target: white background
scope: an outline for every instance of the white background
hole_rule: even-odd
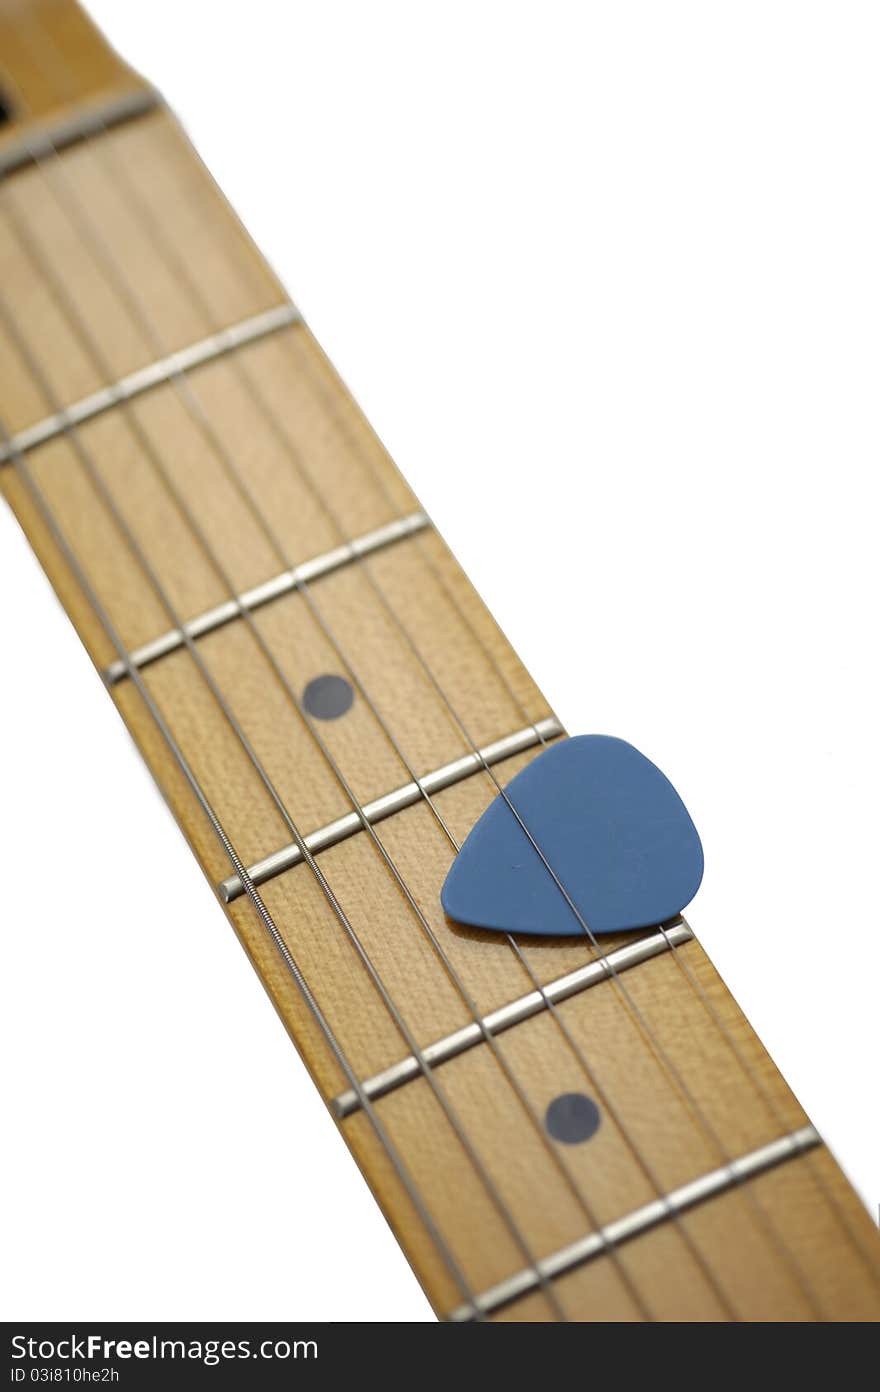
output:
[[[880,1195],[880,1131],[877,1108],[877,576],[879,16],[873,4],[695,3],[198,3],[94,0],[91,8],[125,54],[159,84],[569,729],[623,734],[667,769],[692,811],[707,848],[707,877],[690,917],[779,1064],[875,1212]],[[10,516],[0,512],[3,993],[8,1134],[2,1153],[8,1317],[429,1318],[429,1309]]]

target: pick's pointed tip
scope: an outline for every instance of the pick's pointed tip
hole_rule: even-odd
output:
[[[456,917],[453,906],[454,892],[450,890],[450,883],[455,867],[454,861],[442,885],[440,898],[442,909],[446,915],[452,918]]]

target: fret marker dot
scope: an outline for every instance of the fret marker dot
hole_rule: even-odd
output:
[[[354,693],[352,686],[345,678],[334,674],[323,674],[314,678],[306,685],[303,695],[303,703],[307,712],[317,719],[326,720],[338,719],[349,711],[353,703]]]
[[[565,1093],[554,1098],[547,1108],[545,1116],[545,1125],[548,1133],[553,1139],[565,1144],[578,1144],[588,1140],[595,1134],[599,1127],[601,1118],[599,1108],[591,1098],[581,1093]]]

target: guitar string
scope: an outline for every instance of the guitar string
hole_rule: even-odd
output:
[[[398,877],[398,881],[401,885],[401,889],[404,889],[404,892],[407,892],[407,889],[405,889],[405,885],[400,881],[400,877]],[[416,909],[416,913],[417,911],[418,913],[418,908],[417,910],[414,902],[413,903],[411,898],[411,904],[412,908]],[[108,370],[102,368],[103,372],[108,376],[109,376],[109,372],[106,371]],[[394,867],[388,862],[388,866],[390,866],[390,869],[394,871]],[[472,1013],[476,1013],[474,1012],[472,1011]],[[387,856],[386,859],[387,861]]]
[[[438,693],[458,725],[466,740],[483,765],[484,769],[490,776],[498,791],[504,793],[493,772],[481,757],[477,746],[454,710],[447,696],[435,679],[428,666],[405,627],[394,612],[386,598],[385,605],[396,621],[418,660],[437,689]],[[241,487],[251,511],[286,568],[290,568],[291,562],[272,529],[262,515],[249,490],[242,480]],[[214,321],[206,309],[200,293],[194,285],[186,268],[178,256],[172,257],[177,264],[178,275],[181,273],[190,295],[213,325]],[[799,1281],[805,1294],[818,1310],[819,1303],[814,1294],[809,1290],[806,1277],[799,1272],[796,1262],[779,1235],[778,1245],[786,1256],[787,1263]],[[370,701],[370,706],[398,755],[406,766],[412,779],[419,786],[415,772],[407,762],[398,745],[372,701]],[[172,255],[158,233],[155,221],[151,217],[145,219],[143,205],[138,210],[142,221],[150,222],[154,242],[163,248],[163,256],[167,263],[171,263]],[[457,853],[459,847],[429,796],[425,794],[426,800],[429,804],[439,824]],[[335,639],[333,639],[334,646],[341,660],[346,666],[364,696],[366,694],[350,664]],[[514,949],[523,966],[532,978],[534,985],[541,991],[540,984],[534,977],[523,955],[516,946],[511,936],[507,935],[509,943]],[[318,492],[313,490],[345,540],[338,523],[329,507]],[[766,1214],[761,1210],[758,1214],[768,1236],[775,1236],[770,1227]],[[240,370],[241,375],[247,378],[253,392],[257,391],[245,369],[240,364],[236,354],[236,365]],[[731,1157],[721,1146],[716,1135],[714,1137],[720,1153],[727,1163],[731,1164]],[[116,177],[128,183],[120,165],[116,170]],[[259,392],[259,398],[264,414],[268,415],[267,404]],[[235,468],[234,462],[225,450],[227,461],[231,469]],[[140,202],[135,197],[130,184],[129,191],[133,202]],[[479,1017],[471,1005],[472,1014],[480,1025]],[[369,573],[369,567],[364,565],[361,557],[360,559],[362,569]],[[686,1100],[696,1109],[693,1099],[689,1095]],[[374,581],[374,587],[381,596],[381,589]],[[598,945],[593,938],[594,949],[600,953]],[[561,1023],[559,1015],[554,1011],[557,1023]],[[280,431],[276,421],[274,427],[276,434]],[[317,608],[312,600],[313,612]],[[393,500],[389,498],[389,502],[393,507]],[[325,629],[326,625],[319,619]]]
[[[510,934],[504,934],[505,938],[535,989],[539,992],[592,1089],[621,1134],[622,1138],[687,1246],[713,1288],[717,1286],[716,1278],[675,1209],[671,1206],[656,1174],[641,1154],[606,1091],[588,1064],[585,1056],[569,1032],[556,1007]],[[212,331],[219,326],[206,301],[172,243],[162,238],[150,208],[138,195],[122,163],[109,157],[101,158],[93,147],[90,152],[93,159],[105,165],[115,181],[126,188],[128,200],[136,210],[138,219],[148,228],[154,244],[167,264],[184,284],[188,294]],[[460,849],[460,844],[450,830],[430,794],[420,785],[418,776],[320,611],[318,604],[312,597],[307,583],[301,587],[315,618],[330,641],[357,689],[367,703],[387,738],[456,854]],[[245,367],[236,359],[240,378],[284,450],[288,454],[344,544],[351,546],[336,513],[295,458],[292,442]],[[251,510],[285,570],[293,569],[293,562],[244,480],[242,480]],[[381,589],[363,565],[363,558],[355,554],[354,558],[366,575],[398,627],[402,624]],[[472,1002],[460,991],[470,1008],[472,1015],[491,1048],[494,1038]],[[583,1192],[579,1190],[576,1196],[595,1229],[603,1231]],[[510,695],[517,703],[527,726],[531,719],[510,687]],[[532,724],[537,739],[545,746],[546,741],[538,725]],[[722,1305],[727,1309],[726,1297],[716,1288],[716,1295]],[[565,1166],[565,1176],[573,1187],[577,1183]],[[420,665],[427,667],[421,654],[417,654]],[[506,682],[500,667],[495,664],[499,676]],[[547,1143],[555,1161],[558,1155]],[[482,652],[489,654],[484,644],[480,644]],[[631,1283],[627,1282],[632,1294],[636,1295]],[[500,1066],[505,1067],[504,1058],[499,1058]],[[535,1123],[544,1132],[539,1120]],[[636,1297],[636,1304],[644,1303]]]
[[[475,1295],[435,1221],[424,1198],[321,1009],[286,942],[265,905],[225,829],[145,683],[142,674],[133,663],[108,614],[24,458],[4,424],[0,420],[0,440],[11,449],[10,462],[26,488],[48,532],[99,621],[201,809],[242,885],[342,1072],[353,1090],[415,1211],[464,1300],[474,1311],[476,1319],[484,1318]],[[156,785],[173,812],[169,798],[157,777]],[[0,317],[4,304],[0,295]]]
[[[141,220],[150,230],[154,244],[185,285],[191,298],[213,328],[221,329],[190,273],[189,268],[170,239],[164,237],[152,210],[130,178],[124,163],[116,159],[108,141],[101,146],[101,157],[108,168],[112,165],[118,180],[124,187]],[[722,1036],[742,1073],[754,1087],[768,1112],[780,1128],[785,1128],[789,1122],[757,1071],[750,1065],[685,957],[681,946],[671,939],[664,926],[659,925],[680,974],[686,979],[708,1017]],[[434,562],[422,537],[416,533],[412,540],[445,597],[480,648],[483,656],[527,726],[531,726],[537,741],[546,748],[547,740],[538,724],[534,722],[494,654],[479,634]],[[873,1279],[880,1282],[880,1267],[865,1248],[820,1170],[815,1155],[807,1153],[803,1159],[845,1235],[856,1248]],[[235,369],[278,438],[292,457],[295,452],[293,444],[259,387],[254,383],[240,355],[233,356]],[[541,984],[511,934],[507,938],[535,989],[539,991],[563,1030],[569,1034],[553,1002],[548,999]],[[372,701],[370,705],[413,781],[419,786],[416,775]],[[422,788],[422,794],[457,855],[459,848],[429,793]],[[350,544],[337,518],[327,506],[322,494],[314,493],[345,544]],[[395,505],[384,480],[370,459],[367,466],[391,507]],[[498,788],[495,775],[461,725],[471,749]],[[430,675],[427,663],[410,638],[410,645],[421,666]],[[334,639],[334,646],[356,682],[357,678]],[[370,580],[386,607],[391,607],[370,573]],[[445,706],[452,711],[447,695],[438,689]],[[339,424],[351,441],[352,434],[340,419]],[[395,623],[404,631],[400,619],[394,614]],[[571,1045],[576,1054],[580,1052],[572,1038]],[[47,32],[45,37],[54,45],[53,37]],[[90,152],[95,156],[98,146],[93,145]],[[358,557],[362,569],[370,570]],[[310,477],[307,482],[315,492]],[[588,1077],[590,1072],[581,1060]]]
[[[531,1105],[503,1056],[495,1055],[522,1106],[527,1112],[534,1124],[542,1143],[558,1166],[565,1182],[569,1185],[576,1201],[580,1204],[593,1228],[600,1228],[596,1215],[562,1160],[553,1149]],[[387,853],[382,850],[385,859],[412,908],[418,915],[433,943],[441,953],[439,944],[423,917],[414,899]],[[301,705],[280,670],[262,638],[258,635],[261,644],[288,696],[304,717]],[[630,1292],[635,1303],[647,1319],[651,1317],[647,1305],[633,1285],[626,1271],[619,1268],[619,1273],[624,1284]],[[325,746],[320,742],[325,757],[346,790],[353,805],[358,808],[356,800],[336,767]],[[475,1006],[466,993],[461,991],[475,1021],[480,1018]],[[203,535],[200,540],[204,549],[208,550],[208,544]],[[364,827],[369,833],[373,830],[364,817]],[[494,1037],[487,1032],[487,1042],[494,1044]],[[172,622],[179,625],[179,618],[172,613]],[[48,267],[41,265],[42,274],[48,275]],[[188,519],[195,529],[195,522],[187,510]],[[102,362],[101,371],[107,374],[109,369]],[[232,589],[227,577],[223,576],[231,593]],[[412,1039],[407,1035],[407,1043],[412,1047]],[[17,217],[13,213],[11,221],[17,222]],[[20,235],[21,229],[19,223],[17,230]],[[175,494],[175,501],[179,501],[179,496]],[[83,331],[79,324],[80,335]],[[457,981],[453,971],[453,979]],[[44,389],[49,385],[44,383]]]
[[[374,841],[403,892],[435,948],[437,947],[437,941],[399,873],[393,863],[384,851],[383,845],[367,825],[366,820],[362,818],[363,825],[373,837]],[[479,1015],[473,1004],[468,998],[457,976],[450,970],[448,960],[438,951],[438,955],[440,955],[455,984],[470,1010],[473,1018],[479,1022]],[[355,807],[357,805],[335,766],[334,772]],[[509,1070],[506,1070],[509,1081],[516,1087],[515,1081],[510,1075]],[[164,351],[164,345],[159,344],[156,351]],[[526,1105],[521,1092],[518,1092],[519,1099]],[[291,699],[295,704],[295,698],[292,693],[288,692]],[[327,755],[326,747],[321,746],[326,759]],[[228,460],[229,467],[234,467],[232,461]],[[190,521],[194,524],[194,520],[191,516]],[[271,655],[267,649],[267,657]],[[541,1124],[536,1121],[537,1126]]]
[[[481,1028],[488,1042],[492,1043],[492,1037],[486,1029],[473,1002],[468,998],[467,994],[458,979],[439,946],[439,944],[426,923],[425,927],[431,938],[431,939],[449,972],[459,989],[460,993],[468,1006],[474,1019]],[[503,1058],[498,1058],[499,1063],[504,1067],[508,1079],[514,1087],[520,1100],[523,1105],[529,1112],[542,1138],[554,1160],[558,1160],[556,1153],[552,1148],[539,1120],[535,1115],[511,1072],[506,1066]],[[601,1231],[601,1229],[588,1203],[573,1180],[568,1173],[567,1168],[560,1164],[560,1168],[563,1174],[564,1178],[568,1179],[573,1191],[580,1202],[593,1226]],[[723,1308],[728,1308],[732,1317],[734,1314],[732,1308],[730,1308],[725,1296],[718,1286],[713,1273],[709,1270],[704,1261],[701,1261],[708,1280],[716,1289],[716,1293]],[[386,854],[385,859],[392,871],[396,876],[401,888],[405,893],[415,912],[419,915],[420,919],[424,924],[424,919],[398,874]],[[620,1273],[632,1294],[636,1303],[643,1309],[645,1314],[649,1317],[645,1303],[635,1290],[625,1272]],[[665,1206],[669,1207],[668,1200],[655,1180],[655,1186],[658,1190]],[[357,810],[357,804],[349,792],[350,799]],[[293,694],[289,692],[291,699],[296,703],[296,699]],[[695,1252],[694,1254],[700,1262],[701,1259],[700,1254]],[[450,835],[453,846],[457,848],[457,844]],[[559,1018],[554,1011],[554,1019],[558,1020]],[[328,752],[324,748],[325,758]],[[110,374],[104,369],[106,376]],[[539,987],[543,995],[543,989]],[[415,778],[414,770],[412,776]],[[267,651],[267,656],[271,656]],[[367,826],[366,830],[371,830]],[[511,946],[515,945],[511,941]],[[677,1218],[678,1215],[672,1215]],[[208,543],[204,543],[206,547]]]
[[[666,940],[679,972],[685,980],[712,1024],[718,1031],[748,1083],[752,1085],[773,1121],[785,1131],[792,1125],[754,1067],[750,1063],[721,1019],[702,985],[691,968],[686,965],[684,946],[673,941],[662,924],[657,926]],[[880,1285],[880,1267],[851,1224],[849,1217],[820,1169],[817,1157],[810,1151],[800,1154],[800,1161],[807,1169],[846,1239],[856,1250],[874,1280]],[[507,677],[477,635],[433,561],[422,537],[416,533],[408,543],[418,549],[441,589],[482,646],[483,652],[492,663],[499,679],[528,726],[531,717]],[[367,464],[376,483],[389,503],[393,501],[383,479],[353,430],[348,428],[341,414],[336,411],[332,390],[324,388],[307,363],[304,369],[328,411],[332,413],[352,447]],[[486,760],[470,735],[466,737],[469,749],[522,826],[494,769]],[[536,989],[541,990],[540,984],[519,946],[511,939],[511,943]],[[559,1023],[575,1053],[580,1057],[580,1049],[560,1015]],[[336,386],[335,371],[316,345],[327,375]],[[248,369],[237,355],[234,368],[240,375],[249,376]],[[360,568],[370,570],[370,558],[358,557]],[[415,653],[433,682],[434,677],[422,656]],[[457,721],[451,702],[441,689],[440,694]],[[542,747],[547,747],[547,739],[536,729]],[[547,999],[549,1009],[558,1015],[558,1007]],[[414,640],[407,634],[408,644],[416,651]],[[750,1178],[737,1181],[744,1186],[753,1182]],[[589,940],[595,944],[595,939],[588,933]]]
[[[403,891],[407,896],[410,899],[411,905],[416,912],[419,913],[419,911],[417,907],[413,901],[412,900],[406,887],[401,880],[399,876],[397,876],[400,886]],[[490,772],[490,776],[493,776],[493,780],[498,788],[499,792],[503,792],[503,791],[499,786],[493,775],[491,775],[491,771],[487,769],[488,772]],[[473,1006],[471,1006],[471,1010],[475,1017],[478,1021],[479,1023],[479,1018]],[[465,730],[463,725],[461,725],[462,731],[468,739],[470,738]],[[596,948],[597,952],[599,951],[598,946],[599,945],[595,943],[595,939],[593,939],[594,947]],[[392,869],[392,873],[395,873],[394,868],[389,862],[389,868]],[[520,960],[523,960],[521,955],[517,948],[517,954],[520,958]],[[440,694],[443,695],[442,690],[438,684],[438,691],[440,691]],[[447,831],[447,836],[448,834],[448,830],[442,822],[442,819],[441,821],[441,825],[443,825],[445,830]],[[643,1031],[643,1032],[648,1033],[649,1037],[649,1042],[650,1040],[650,1031],[644,1030]],[[536,845],[534,850],[539,851],[539,849]],[[544,860],[546,865],[546,859],[542,856],[542,860]],[[426,929],[430,932],[428,928],[427,924],[425,924]],[[550,869],[549,865],[545,866],[548,870]],[[386,855],[385,857],[386,861],[388,861],[388,857]],[[584,929],[586,930],[586,926],[587,925],[583,924]],[[523,829],[524,831],[528,831],[527,830],[524,826]],[[515,946],[512,942],[510,946]],[[454,839],[453,841],[453,845],[455,845]],[[464,996],[464,992],[462,991],[463,996]],[[460,720],[458,724],[461,724]],[[721,1153],[724,1154],[723,1150]],[[532,839],[530,836],[530,840]],[[452,838],[449,839],[452,840]],[[525,962],[524,965],[526,965]],[[668,1068],[667,1071],[669,1071]],[[513,1081],[512,1078],[511,1081]],[[510,809],[513,810],[515,809]]]
[[[241,725],[190,637],[186,646],[201,676],[285,823],[301,854],[315,876],[321,889],[337,916],[368,975],[406,1045],[419,1063],[420,1071],[513,1239],[560,1320],[565,1318],[563,1309],[496,1186],[483,1165],[457,1115],[433,1075],[432,1070],[374,966],[350,920],[327,882]],[[113,517],[174,627],[181,628],[181,621],[147,558],[79,437],[76,425],[68,420],[64,433],[98,494]],[[0,294],[0,315],[9,335],[53,410],[57,409],[63,418],[64,412],[49,390],[21,335],[4,297]]]
[[[104,376],[110,376],[109,371],[106,366],[102,366],[102,371],[104,374]],[[398,883],[400,883],[400,888],[405,890],[403,891],[407,893],[407,889],[398,876]],[[413,903],[410,895],[409,897],[409,901],[414,909],[417,914],[418,912],[418,908],[417,910],[414,901]],[[393,863],[388,862],[388,867],[394,871]]]
[[[435,807],[434,809],[432,802],[432,809],[437,817],[440,824],[443,829],[446,833],[452,844],[455,849],[457,849],[457,844],[450,834],[445,824],[439,816],[439,812],[438,814]],[[526,971],[531,975],[531,970],[527,963],[526,963],[518,949],[511,939],[511,946],[515,948],[517,954],[520,958]],[[396,744],[397,743],[393,741],[393,737],[390,736],[390,732],[388,731],[386,726],[385,726],[383,721],[381,721],[381,717],[378,717],[378,712],[375,712],[375,708],[373,707],[375,713],[379,719],[382,726],[385,730],[397,750],[398,754],[401,754]],[[493,782],[495,782],[497,788],[498,786],[497,781],[491,773],[491,771],[487,766],[486,770],[493,778]],[[499,674],[508,686],[510,685],[506,683],[506,678],[504,678],[503,673],[498,669]],[[462,732],[466,734],[466,739],[471,737],[467,736],[462,725]],[[443,695],[442,690],[440,693],[443,697],[444,701],[446,699],[444,693]],[[595,940],[593,940],[597,951],[598,951],[598,944],[595,944]],[[335,640],[332,640],[335,646],[338,648],[338,645],[336,645]],[[410,770],[412,776],[414,777],[414,772]],[[476,1014],[472,1007],[472,1013],[474,1013],[476,1018]],[[499,792],[503,791],[499,786]],[[276,545],[276,550],[280,550],[279,549]],[[540,848],[535,847],[536,851]],[[524,832],[527,829],[523,827]],[[414,782],[415,780],[417,783],[417,779],[414,778]],[[283,552],[279,553],[283,556]],[[585,929],[587,925],[583,925]],[[550,866],[547,866],[549,871]],[[343,656],[340,652],[341,658]],[[447,705],[449,704],[447,700]],[[432,800],[428,799],[430,803],[430,801]],[[421,658],[419,659],[424,661]],[[421,656],[417,654],[419,657]],[[540,985],[539,988],[540,990]],[[372,703],[371,704],[372,707]],[[484,762],[485,765],[485,761]]]
[[[534,1112],[503,1057],[496,1052],[496,1059],[504,1070],[508,1080],[514,1088],[522,1105],[529,1113],[545,1145],[561,1172],[594,1229],[602,1230],[596,1216],[567,1167],[562,1163],[561,1158],[553,1148],[545,1134],[539,1118],[535,1116]],[[494,1044],[494,1038],[488,1031],[474,1004],[469,998],[433,934],[425,923],[434,945],[469,1008],[474,1019],[481,1028],[487,1043]],[[627,1273],[618,1263],[619,1274],[632,1295],[635,1304],[639,1307],[646,1318],[651,1319],[651,1315],[646,1304],[635,1288]],[[384,731],[408,769],[413,780],[418,784],[415,772],[405,761],[389,729],[384,723],[364,690],[364,695],[380,722]],[[283,564],[289,569],[291,562],[270,533],[270,540],[274,545]],[[439,816],[432,804],[432,808],[453,846],[457,850],[457,844],[445,824]],[[347,661],[334,637],[327,632],[342,661]],[[402,880],[397,876],[401,888],[410,900],[414,909],[419,912]],[[610,1250],[610,1244],[603,1232],[603,1240],[609,1248],[609,1255],[617,1255]],[[350,792],[349,797],[356,809],[360,811]],[[385,858],[393,872],[397,875],[386,854]],[[213,442],[216,449],[220,445],[215,435]],[[298,704],[292,692],[288,691],[291,700]],[[151,329],[151,337],[155,338],[155,329]],[[229,459],[228,464],[234,468],[233,460]],[[668,1204],[668,1200],[662,1195],[664,1203]],[[328,752],[324,748],[325,758]],[[267,652],[267,656],[271,658],[271,654]],[[544,995],[543,988],[539,988]],[[268,534],[270,529],[266,528]]]
[[[535,1116],[534,1111],[515,1079],[504,1058],[496,1054],[497,1059],[515,1090],[522,1104],[530,1113],[533,1121],[540,1131],[550,1153],[558,1164],[566,1181],[595,1229],[602,1230],[597,1218],[571,1172],[559,1162],[559,1158],[545,1137],[539,1120]],[[393,735],[370,697],[362,685],[338,642],[321,616],[311,596],[306,593],[305,597],[310,601],[316,618],[333,645],[342,663],[346,666],[358,688],[370,706],[387,737],[407,770],[414,783],[419,786],[416,772],[408,762]],[[638,1163],[642,1161],[637,1149],[620,1122],[610,1101],[598,1084],[598,1080],[594,1081],[585,1061],[575,1045],[576,1056],[606,1108],[610,1117],[615,1121],[633,1152]],[[511,935],[506,935],[509,944],[520,959],[524,969],[552,1012],[557,1025],[564,1028],[553,1003],[549,1000],[543,987],[537,979],[528,964],[524,962]],[[645,1162],[642,1166],[658,1197],[668,1209],[670,1218],[678,1221],[679,1215],[671,1208],[659,1182]],[[494,1042],[494,1037],[485,1025],[476,1007],[459,985],[460,993],[468,1006],[474,1020],[481,1029],[490,1047]],[[292,569],[292,561],[267,522],[265,530],[285,569]],[[429,795],[425,792],[425,798],[456,853],[459,849],[459,844],[453,836]],[[627,1285],[635,1301],[647,1318],[651,1317],[644,1301],[638,1294],[625,1271],[620,1270],[619,1274]],[[184,278],[189,292],[201,311],[210,319],[210,312],[184,271]],[[692,1240],[685,1229],[683,1235],[697,1261],[705,1265],[702,1255],[694,1249]],[[127,182],[121,165],[116,166],[114,161],[114,177],[121,182]],[[714,1280],[714,1274],[706,1268],[707,1279]],[[444,965],[448,967],[448,960],[441,954]],[[164,257],[170,264],[172,259],[169,254]],[[137,206],[139,201],[133,197],[131,201]],[[161,247],[161,241],[154,235],[154,239]],[[307,592],[307,587],[303,585],[303,590]],[[143,210],[139,207],[139,215]]]
[[[480,1158],[446,1095],[434,1078],[433,1071],[387,989],[341,905],[340,922],[407,1047],[418,1061],[422,1074],[452,1129],[524,1259],[531,1269],[561,1321],[564,1317],[563,1308],[532,1255],[531,1248]],[[251,742],[193,643],[190,639],[187,646],[212,695],[274,804],[335,913],[338,901],[306,845]],[[180,628],[181,621],[124,517],[77,436],[77,427],[71,423],[64,432],[97,492],[113,516],[175,628]],[[0,298],[0,315],[7,324],[7,330],[32,373],[36,375],[36,362],[29,361],[15,325],[8,315],[6,301]]]

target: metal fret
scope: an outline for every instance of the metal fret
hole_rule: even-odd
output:
[[[486,1031],[493,1036],[611,977],[692,940],[693,935],[688,925],[682,920],[673,925],[622,947],[515,1000],[486,1015],[482,1023],[473,1022],[425,1047],[422,1052],[430,1066],[434,1067],[456,1057],[484,1041]],[[373,1101],[419,1077],[420,1065],[414,1056],[410,1055],[361,1083],[361,1092]],[[331,1104],[337,1119],[342,1120],[359,1110],[361,1103],[357,1093],[351,1089],[338,1095]]]
[[[361,810],[367,822],[373,825],[420,801],[425,794],[432,795],[479,772],[486,765],[492,765],[563,734],[563,729],[556,717],[548,717],[428,773],[415,782],[410,782],[364,805]],[[303,839],[310,853],[318,853],[354,835],[364,828],[360,813],[351,812],[309,834]],[[300,863],[303,855],[295,844],[290,844],[248,867],[248,877],[258,886]],[[244,892],[240,876],[234,875],[218,884],[218,894],[225,903],[233,902]]]
[[[691,1181],[660,1199],[654,1200],[619,1219],[536,1262],[541,1277],[552,1280],[606,1253],[611,1243],[616,1247],[651,1230],[666,1221],[738,1185],[823,1143],[813,1125],[807,1125]],[[538,1274],[528,1267],[478,1295],[474,1302],[480,1315],[490,1314],[538,1288]],[[475,1318],[473,1306],[469,1303],[453,1310],[448,1318],[457,1323]]]
[[[289,301],[239,322],[149,364],[19,432],[0,446],[0,465],[6,464],[12,457],[21,455],[120,404],[129,401],[183,373],[214,360],[248,344],[301,321],[301,314]]]
[[[279,574],[240,595],[234,600],[226,601],[200,614],[186,624],[185,633],[190,638],[199,638],[241,617],[243,609],[252,611],[366,556],[405,539],[429,527],[431,521],[424,512],[417,511],[374,530]],[[184,631],[171,629],[130,653],[127,658],[132,665],[140,669],[186,645]],[[128,663],[117,659],[105,669],[104,678],[112,686],[128,675]]]
[[[105,102],[88,106],[58,120],[27,131],[0,150],[0,179],[45,157],[80,141],[97,136],[117,125],[145,114],[162,105],[161,99],[152,88],[142,88]]]

